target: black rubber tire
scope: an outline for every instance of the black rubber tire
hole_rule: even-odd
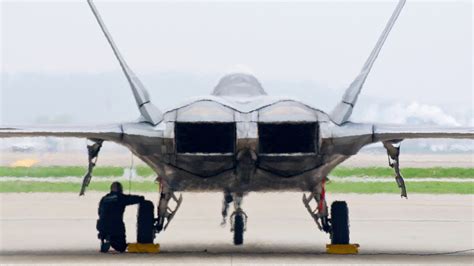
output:
[[[139,206],[138,210],[137,219],[137,243],[153,243],[155,237],[154,224],[154,204],[150,201],[143,201]]]
[[[234,239],[234,245],[242,245],[243,243],[243,236],[245,224],[244,223],[244,218],[242,214],[236,214],[234,218],[234,236],[233,241]]]
[[[347,204],[345,201],[334,201],[331,206],[331,244],[349,244],[349,216]]]

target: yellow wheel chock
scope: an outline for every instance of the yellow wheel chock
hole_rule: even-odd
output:
[[[326,247],[326,252],[329,254],[358,254],[358,252],[359,244],[327,244]]]
[[[158,253],[160,250],[160,246],[159,244],[147,243],[148,244],[140,243],[129,243],[127,247],[128,254],[129,253]]]
[[[326,247],[326,252],[329,254],[358,254],[359,244],[327,244]],[[158,253],[160,250],[160,245],[158,244],[154,244],[130,243],[129,245],[128,243],[127,251],[130,253]]]

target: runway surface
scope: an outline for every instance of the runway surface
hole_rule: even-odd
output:
[[[361,244],[360,255],[325,255],[325,244],[329,242],[328,236],[318,230],[301,202],[302,193],[281,193],[251,194],[246,197],[243,206],[249,217],[244,246],[233,246],[229,226],[220,227],[221,194],[208,193],[185,193],[183,204],[168,230],[158,236],[157,241],[161,244],[162,252],[158,254],[102,254],[98,252],[98,242],[96,238],[95,223],[97,216],[97,204],[102,194],[88,192],[84,198],[71,193],[6,193],[0,195],[1,204],[0,233],[0,263],[87,263],[91,264],[110,263],[162,263],[166,265],[191,264],[195,265],[204,264],[234,265],[251,264],[274,264],[359,263],[470,264],[474,262],[473,243],[474,221],[474,197],[467,195],[410,195],[407,201],[394,194],[380,195],[332,194],[328,195],[329,200],[347,200],[350,210],[351,228],[351,242]],[[133,242],[135,238],[135,225],[136,207],[128,207],[125,217],[129,241]],[[148,199],[156,201],[157,193],[145,195]]]

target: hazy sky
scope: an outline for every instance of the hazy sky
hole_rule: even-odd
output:
[[[253,71],[265,85],[265,80],[291,80],[314,81],[330,89],[340,89],[346,87],[359,71],[396,5],[396,1],[326,1],[275,3],[270,2],[220,3],[212,2],[96,1],[97,6],[122,53],[138,75],[165,72],[182,72],[207,75],[232,71],[238,66]],[[473,105],[472,1],[412,1],[408,0],[366,83],[363,94],[406,100],[412,99],[432,103],[457,103]],[[1,1],[1,55],[2,71],[12,75],[27,72],[57,74],[116,72],[118,65],[88,6],[85,1]],[[193,95],[193,88],[182,88]],[[165,96],[168,91],[157,89]],[[215,84],[209,84],[210,91]]]

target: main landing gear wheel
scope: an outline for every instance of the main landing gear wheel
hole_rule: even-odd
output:
[[[343,201],[334,201],[331,206],[331,244],[349,244],[349,222],[347,202]]]
[[[233,240],[235,245],[242,245],[243,243],[243,235],[245,230],[245,226],[244,215],[241,213],[236,213],[234,217],[234,222],[233,227],[234,235]]]
[[[154,218],[154,204],[150,201],[143,201],[139,206],[138,210],[137,221],[137,243],[153,243],[155,237]]]

